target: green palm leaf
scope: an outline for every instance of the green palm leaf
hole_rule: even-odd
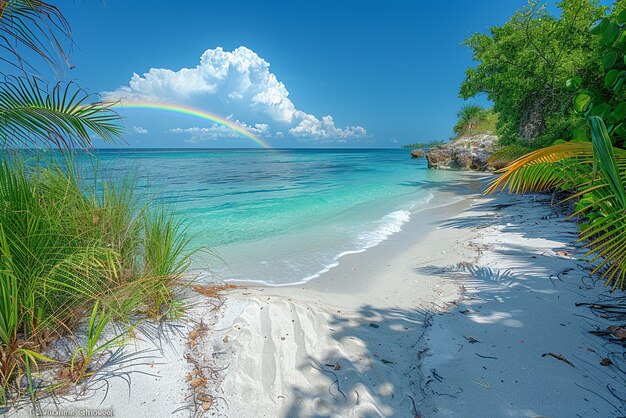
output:
[[[35,146],[44,144],[67,148],[77,147],[88,148],[92,146],[91,132],[108,142],[114,142],[120,138],[121,130],[119,115],[110,108],[112,104],[88,103],[89,95],[71,83],[64,85],[56,84],[49,93],[44,89],[36,79],[23,77],[9,77],[0,86],[0,144],[7,146]]]
[[[589,251],[583,256],[596,265],[593,272],[600,272],[607,285],[623,288],[626,284],[626,187],[626,151],[613,147],[603,120],[595,115],[588,119],[591,130],[592,142],[575,143],[571,142],[555,145],[532,152],[518,159],[501,171],[501,175],[491,183],[485,193],[490,193],[500,190],[507,190],[514,193],[521,193],[559,188],[573,192],[572,196],[567,199],[580,198],[577,210],[570,216],[583,215],[589,220],[583,227],[579,239]]]
[[[70,41],[71,37],[71,30],[69,24],[57,7],[44,1],[36,0],[5,0],[0,2],[0,59],[25,73],[36,70],[26,57],[30,55],[22,53],[22,49],[29,51],[46,62],[54,68],[60,67],[57,62],[60,58],[66,65],[70,66],[68,58],[62,43]]]
[[[596,115],[589,118],[593,141],[594,167],[594,178],[599,167],[611,190],[615,195],[622,209],[626,209],[626,191],[624,187],[624,181],[621,176],[625,174],[620,173],[619,163],[616,160],[616,152],[612,145],[605,125],[602,119]]]

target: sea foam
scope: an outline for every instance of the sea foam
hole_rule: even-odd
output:
[[[362,253],[386,240],[392,235],[401,231],[403,225],[411,219],[411,213],[407,210],[400,210],[387,214],[382,218],[371,223],[370,230],[359,233],[356,240],[356,248],[352,250],[344,251],[333,257],[332,261],[319,271],[300,280],[294,283],[277,284],[271,283],[263,283],[272,286],[285,286],[297,284],[302,284],[319,277],[333,268],[339,265],[339,259],[347,255]]]
[[[388,214],[378,221],[373,222],[373,230],[363,232],[359,234],[357,241],[359,246],[363,250],[370,248],[377,245],[388,238],[392,235],[402,230],[402,226],[411,219],[411,213],[407,210],[399,210]]]

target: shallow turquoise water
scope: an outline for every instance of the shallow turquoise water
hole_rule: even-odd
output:
[[[175,214],[185,220],[193,237],[193,245],[210,247],[212,255],[199,257],[193,264],[194,269],[211,270],[223,279],[251,280],[274,284],[286,284],[310,279],[334,265],[342,254],[364,250],[381,242],[400,230],[403,224],[432,198],[432,187],[425,188],[423,184],[446,180],[449,174],[427,170],[425,159],[411,161],[408,150],[301,150],[98,150],[102,172],[110,177],[133,171],[139,178],[140,188],[156,192],[157,200],[174,204]]]

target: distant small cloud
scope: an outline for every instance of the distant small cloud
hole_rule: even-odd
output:
[[[148,130],[145,128],[138,126],[133,126],[133,129],[134,133],[142,135],[148,134]]]
[[[189,134],[189,138],[184,141],[191,143],[196,143],[209,140],[215,140],[229,138],[242,138],[241,134],[228,127],[221,125],[215,124],[209,127],[174,128],[169,130],[169,132],[177,134]],[[269,126],[266,124],[255,124],[253,127],[237,120],[234,123],[244,128],[249,132],[259,137],[270,138],[272,137]]]

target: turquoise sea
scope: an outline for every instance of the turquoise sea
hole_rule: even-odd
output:
[[[172,204],[176,215],[184,220],[193,238],[192,245],[207,247],[211,252],[196,258],[192,268],[212,274],[221,280],[243,280],[277,285],[307,281],[334,266],[342,255],[363,251],[389,238],[431,200],[436,183],[450,178],[450,174],[427,169],[425,159],[412,160],[407,149],[363,150],[342,149],[238,150],[180,150],[97,150],[101,170],[108,178],[132,172],[138,177],[141,192],[150,191],[157,201]]]

